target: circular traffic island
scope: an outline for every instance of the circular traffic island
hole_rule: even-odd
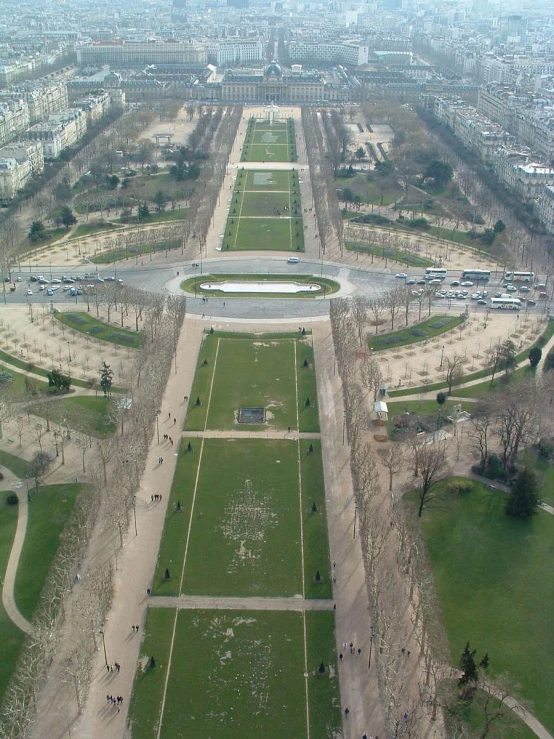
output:
[[[324,298],[340,290],[340,284],[334,280],[310,275],[303,275],[292,277],[285,275],[225,274],[227,275],[205,275],[188,278],[181,283],[181,289],[188,294],[203,297],[246,298]]]

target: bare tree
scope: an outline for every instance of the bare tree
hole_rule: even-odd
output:
[[[372,317],[372,322],[375,327],[375,334],[377,334],[380,326],[382,322],[382,315],[386,309],[385,302],[380,298],[377,298],[368,300],[368,308],[370,313]]]
[[[358,338],[360,346],[363,346],[364,330],[367,319],[367,302],[365,296],[357,296],[352,299],[352,314],[357,328]]]
[[[421,517],[424,509],[441,497],[441,492],[437,484],[446,477],[448,471],[447,462],[446,445],[444,441],[435,441],[431,443],[423,443],[412,448],[417,458],[417,467],[419,474],[415,490],[419,502],[418,507],[418,516]]]
[[[451,357],[446,357],[445,377],[448,387],[448,393],[452,395],[452,386],[459,383],[463,375],[463,366],[464,356],[456,353]]]
[[[394,475],[401,471],[405,463],[404,454],[404,449],[397,444],[393,445],[391,444],[387,450],[380,451],[379,454],[382,464],[389,471],[389,491],[392,491]]]
[[[385,293],[384,298],[383,297],[385,307],[388,312],[391,324],[391,330],[394,330],[394,326],[395,320],[399,313],[404,303],[404,294],[402,289],[395,288]]]
[[[472,449],[479,455],[479,466],[482,470],[485,468],[489,453],[490,438],[494,421],[492,411],[489,403],[484,399],[475,404],[471,416],[472,432],[470,435]]]
[[[376,401],[383,383],[383,379],[378,362],[374,357],[367,357],[362,360],[361,367],[361,378],[363,387],[371,393],[373,398],[373,402]]]

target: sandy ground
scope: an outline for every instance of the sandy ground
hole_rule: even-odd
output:
[[[8,306],[0,306],[0,348],[9,353],[48,371],[57,368],[77,379],[98,381],[100,368],[103,361],[110,365],[114,373],[114,385],[124,384],[129,376],[135,356],[135,350],[95,339],[65,326],[52,317],[49,302],[43,305],[29,305],[12,304]],[[124,318],[124,327],[134,331],[134,317],[131,310],[129,316]],[[110,324],[117,328],[122,328],[118,313],[112,311]],[[100,306],[98,319],[106,321],[107,315],[105,306]],[[70,313],[75,306],[70,302],[63,308]],[[77,311],[86,312],[86,305],[78,304]],[[96,308],[92,303],[90,315],[96,317]]]
[[[385,380],[390,389],[405,387],[415,387],[445,380],[445,374],[449,359],[453,359],[456,355],[464,357],[463,367],[465,375],[480,370],[491,364],[487,356],[491,347],[499,341],[510,339],[514,342],[518,353],[532,344],[545,328],[546,323],[544,317],[534,315],[500,311],[487,314],[470,314],[469,318],[459,326],[432,339],[419,343],[375,353]],[[412,313],[410,323],[417,323],[417,314]],[[399,320],[396,325],[398,329],[405,324],[405,320]],[[457,312],[449,311],[454,316]],[[371,328],[368,337],[372,334]]]

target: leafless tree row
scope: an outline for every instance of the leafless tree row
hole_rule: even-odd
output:
[[[325,253],[335,236],[342,253],[344,244],[342,216],[334,184],[333,168],[322,132],[317,112],[310,108],[302,108],[302,121],[309,165],[321,252]]]
[[[242,106],[230,106],[223,111],[219,125],[212,133],[211,141],[203,141],[203,146],[210,151],[210,157],[203,165],[189,204],[188,218],[183,222],[181,233],[183,248],[191,237],[197,239],[202,250],[205,246],[207,234],[213,214],[223,183],[230,154],[242,115]]]
[[[143,293],[143,325],[146,341],[137,352],[132,385],[129,389],[132,405],[126,411],[127,405],[113,399],[111,413],[119,431],[110,440],[94,441],[90,436],[73,432],[73,441],[80,442],[84,473],[86,452],[94,448],[95,454],[86,471],[89,484],[79,496],[72,515],[65,529],[34,620],[34,632],[27,639],[14,675],[8,687],[1,710],[0,736],[10,739],[21,736],[32,720],[40,688],[55,653],[54,669],[59,680],[70,685],[79,710],[83,708],[90,680],[93,661],[98,646],[99,632],[110,603],[112,591],[112,558],[123,545],[131,514],[136,504],[135,496],[143,471],[162,394],[176,356],[177,341],[185,316],[185,298],[154,296]],[[141,291],[125,289],[126,301],[138,301]]]
[[[346,425],[351,452],[351,468],[355,498],[359,516],[359,533],[364,561],[367,588],[372,610],[375,646],[375,661],[378,667],[380,689],[390,731],[397,736],[416,737],[420,711],[419,704],[410,697],[408,664],[403,649],[408,640],[408,634],[402,615],[405,608],[405,565],[402,557],[397,557],[398,571],[390,570],[390,558],[385,556],[388,548],[395,547],[400,550],[406,546],[402,541],[396,543],[392,537],[399,535],[395,521],[398,517],[395,505],[383,505],[383,496],[379,475],[377,458],[368,440],[369,418],[367,407],[367,392],[376,397],[381,380],[379,369],[373,359],[363,359],[361,371],[357,367],[356,347],[358,342],[358,323],[354,306],[350,300],[334,298],[331,302],[331,323],[339,372],[342,378]],[[396,462],[391,461],[390,470],[391,477],[398,469]]]

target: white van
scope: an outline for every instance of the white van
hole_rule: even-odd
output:
[[[290,257],[287,259],[287,263],[292,264],[298,264],[299,262],[299,258],[297,257]]]

